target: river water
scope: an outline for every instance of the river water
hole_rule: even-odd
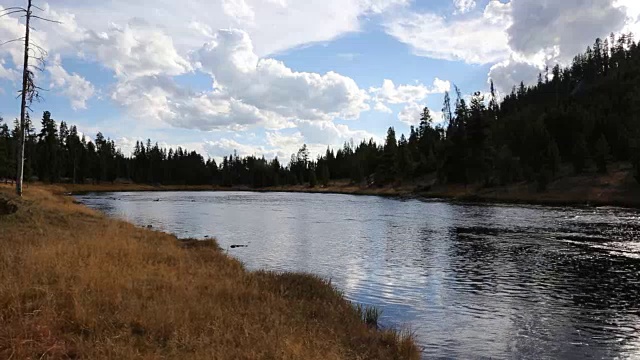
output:
[[[322,194],[211,192],[165,192],[92,194],[77,197],[84,203],[109,214],[143,226],[151,225],[184,238],[216,237],[223,248],[253,269],[309,272],[329,279],[353,302],[376,306],[383,311],[381,320],[384,325],[409,327],[415,333],[426,358],[490,358],[565,359],[640,358],[640,211],[613,208],[586,208],[455,204],[437,201],[401,200],[376,197]],[[249,245],[245,248],[230,249],[230,245]]]

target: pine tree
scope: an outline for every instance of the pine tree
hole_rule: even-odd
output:
[[[38,169],[39,167],[38,175],[41,180],[52,183],[58,181],[58,163],[59,147],[58,130],[55,122],[51,117],[51,113],[45,110],[41,123],[42,125],[41,130],[38,136]]]
[[[595,156],[597,168],[600,173],[607,173],[607,163],[609,159],[610,149],[607,141],[603,134],[599,139],[596,145],[596,152]]]
[[[394,180],[395,176],[397,173],[397,160],[398,146],[395,131],[393,127],[390,127],[387,132],[387,136],[385,142],[382,161],[378,173],[380,178],[375,180],[377,181],[379,180],[381,184],[388,183]]]
[[[578,174],[582,173],[585,169],[587,161],[589,155],[588,150],[584,136],[585,135],[579,134],[575,142],[573,150],[573,163],[574,171]]]
[[[311,188],[315,188],[317,185],[317,179],[315,169],[310,169],[309,172],[309,183]]]
[[[329,167],[326,163],[322,165],[321,170],[321,175],[322,185],[326,187],[327,185],[328,187],[331,176],[330,178],[330,172]]]
[[[560,169],[561,163],[561,159],[559,150],[557,144],[555,140],[551,140],[548,147],[547,154],[547,160],[548,158],[547,165],[549,170],[552,176],[556,176]]]
[[[10,176],[10,150],[9,152],[10,144],[10,135],[9,130],[7,125],[3,123],[3,120],[0,116],[0,179],[8,179]]]

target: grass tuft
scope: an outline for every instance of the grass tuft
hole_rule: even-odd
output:
[[[379,319],[382,313],[382,311],[375,307],[369,306],[357,305],[356,310],[359,316],[366,325],[377,329],[379,326]]]

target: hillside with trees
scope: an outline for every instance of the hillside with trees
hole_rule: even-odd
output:
[[[611,163],[630,163],[636,179],[640,179],[640,48],[630,33],[616,38],[613,34],[608,38],[596,40],[594,45],[575,58],[570,66],[563,68],[558,65],[541,73],[536,84],[528,87],[522,83],[500,100],[492,84],[488,99],[479,92],[466,99],[458,89],[444,96],[442,122],[433,119],[428,109],[424,109],[419,126],[398,137],[393,127],[389,129],[384,144],[377,144],[372,140],[346,143],[341,149],[327,149],[325,154],[313,160],[305,144],[287,163],[254,156],[242,158],[235,154],[224,157],[220,164],[193,151],[162,148],[150,141],[137,143],[132,155],[124,155],[111,140],[98,133],[93,141],[80,136],[76,127],[54,120],[49,112],[44,112],[38,132],[30,119],[26,128],[26,179],[48,182],[95,183],[123,180],[149,184],[212,185],[229,186],[245,185],[257,188],[275,186],[308,184],[312,186],[325,185],[334,180],[348,180],[355,184],[371,186],[411,183],[427,178],[438,184],[473,184],[489,187],[522,182],[535,183],[541,192],[570,165],[572,173],[606,173]],[[0,178],[15,178],[18,125],[0,121]]]

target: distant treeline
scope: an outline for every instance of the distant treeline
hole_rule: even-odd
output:
[[[640,165],[640,49],[630,33],[617,38],[613,34],[606,40],[597,39],[594,45],[575,58],[571,66],[563,68],[557,65],[540,73],[537,85],[527,87],[522,83],[499,103],[493,85],[487,99],[478,91],[467,101],[456,87],[453,100],[446,92],[443,107],[444,125],[435,125],[428,108],[421,116],[420,125],[398,139],[393,128],[389,128],[384,145],[370,140],[357,144],[347,143],[339,150],[328,149],[324,155],[313,160],[304,144],[285,166],[277,158],[272,160],[251,156],[241,158],[235,154],[224,157],[220,164],[195,152],[182,149],[163,149],[150,141],[137,143],[131,156],[124,156],[111,141],[99,133],[93,142],[79,135],[75,126],[70,127],[63,121],[58,127],[49,112],[44,112],[39,133],[29,120],[26,130],[26,178],[52,182],[111,182],[119,179],[152,184],[215,184],[224,186],[243,185],[258,187],[295,184],[326,184],[333,179],[349,179],[354,182],[382,185],[431,176],[441,183],[480,183],[488,186],[506,184],[524,180],[537,181],[541,189],[558,174],[562,164],[571,164],[575,172],[595,171],[606,172],[608,163],[615,161],[630,161],[637,176]],[[15,174],[19,129],[16,122],[12,129],[0,120],[0,178],[13,178]]]

